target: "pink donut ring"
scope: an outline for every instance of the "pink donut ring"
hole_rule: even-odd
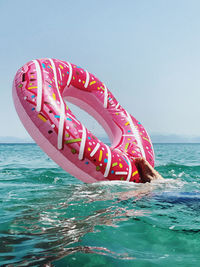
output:
[[[146,131],[142,125],[124,109],[120,105],[105,85],[92,74],[78,66],[67,62],[56,59],[41,59],[30,61],[17,71],[13,85],[13,97],[16,109],[21,120],[28,132],[36,142],[55,162],[72,175],[87,183],[106,180],[121,180],[133,182],[141,182],[141,180],[134,162],[135,157],[145,157],[149,163],[154,167],[154,155],[152,143]],[[82,108],[90,114],[103,126],[111,140],[112,146],[110,147],[102,142],[95,136],[75,117],[63,100],[67,100]]]

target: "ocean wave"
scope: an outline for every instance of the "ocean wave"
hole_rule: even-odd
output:
[[[168,168],[189,168],[193,170],[193,169],[198,170],[200,171],[200,166],[199,164],[195,165],[191,164],[188,165],[184,164],[178,164],[173,162],[169,162],[169,163],[159,165],[155,168],[158,169],[163,167]]]

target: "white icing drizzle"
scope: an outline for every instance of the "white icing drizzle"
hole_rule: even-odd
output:
[[[121,154],[122,154],[122,151],[120,149],[116,148],[114,150]]]
[[[148,152],[147,150],[148,154],[150,154],[153,159],[154,155],[148,150]]]
[[[128,174],[126,181],[130,181],[131,176],[132,172],[132,166],[130,161],[126,154],[124,154],[125,157],[128,162],[129,169]]]
[[[107,177],[109,173],[111,165],[111,152],[109,147],[105,144],[106,148],[107,148],[108,156],[108,161],[105,169],[104,176],[105,177]]]
[[[86,129],[84,125],[82,125],[82,135],[80,148],[78,157],[80,161],[81,159],[82,161],[84,154],[85,147],[86,141]]]
[[[126,111],[127,117],[128,117],[128,121],[130,124],[131,129],[136,139],[138,145],[138,149],[139,148],[141,152],[143,157],[146,159],[145,151],[144,150],[141,139],[139,132],[135,125],[134,125],[129,113]]]
[[[115,108],[118,109],[119,105],[119,103],[118,103]]]
[[[61,81],[62,81],[62,77],[60,68],[58,68],[60,76]]]
[[[123,171],[125,172],[121,171],[119,172],[115,172],[116,175],[127,175],[129,173],[125,171]]]
[[[104,84],[104,108],[107,108],[108,104],[108,91],[106,86]]]
[[[99,149],[100,145],[98,142],[97,144],[93,150],[90,154],[91,157],[93,157],[97,151]]]
[[[126,159],[128,162],[129,169],[127,179],[126,181],[130,181],[131,176],[132,172],[132,165],[129,159],[125,153],[123,153],[123,155]],[[117,151],[121,154],[123,152],[117,148],[114,150]]]
[[[59,96],[59,99],[61,104],[61,108],[59,124],[58,133],[57,148],[60,149],[62,149],[63,145],[63,136],[64,128],[65,112],[65,106],[58,87],[57,75],[55,65],[52,59],[50,57],[49,60],[51,63],[54,75],[55,82],[57,91]]]
[[[90,76],[89,78],[89,74],[87,70],[85,70],[86,74],[86,80],[84,86],[86,89],[88,87]]]
[[[48,76],[49,74],[49,72],[44,69],[43,68],[43,72],[45,72]]]
[[[41,69],[39,64],[37,60],[33,60],[34,65],[35,64],[37,76],[37,102],[36,111],[39,112],[41,111],[42,103],[42,78]]]
[[[69,86],[71,82],[72,76],[72,67],[70,63],[68,62],[67,62],[69,70],[69,78],[68,76],[67,86]]]
[[[61,63],[61,64],[68,68],[69,67],[66,63],[68,62],[65,63],[65,62],[58,59],[55,60]]]
[[[76,123],[80,125],[80,123],[75,117],[68,113],[67,112],[67,116],[74,120],[75,122],[76,120]]]

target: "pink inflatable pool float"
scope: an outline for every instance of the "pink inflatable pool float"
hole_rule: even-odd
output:
[[[108,180],[122,180],[132,182],[141,182],[139,174],[134,162],[134,157],[144,157],[154,167],[154,155],[152,143],[146,131],[140,122],[128,113],[118,102],[106,86],[92,74],[80,67],[71,63],[55,59],[40,59],[31,61],[18,70],[13,83],[13,97],[16,109],[21,120],[28,132],[36,142],[48,155],[51,158],[67,172],[86,183]],[[103,127],[107,133],[111,141],[111,147],[105,144],[90,132],[75,116],[64,101],[68,101],[78,106],[93,116]],[[136,100],[133,98],[133,107]]]

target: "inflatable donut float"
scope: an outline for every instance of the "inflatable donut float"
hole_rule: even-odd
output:
[[[14,79],[13,86],[13,98],[17,112],[23,124],[31,136],[36,142],[48,155],[52,159],[66,171],[84,182],[88,183],[106,180],[122,180],[132,182],[141,182],[139,174],[134,162],[134,157],[144,157],[154,167],[154,155],[152,143],[146,131],[140,122],[138,121],[123,108],[104,84],[92,74],[78,66],[61,60],[48,58],[30,61],[18,70]],[[94,135],[76,118],[67,105],[65,101],[68,101],[78,106],[94,117],[103,127],[107,133],[111,141],[111,147],[102,142]]]

